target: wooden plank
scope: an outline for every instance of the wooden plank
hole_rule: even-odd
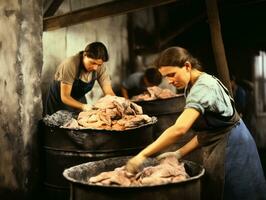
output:
[[[128,38],[128,49],[129,53],[128,66],[126,68],[126,77],[131,74],[135,72],[136,60],[136,55],[135,48],[136,50],[135,40],[134,27],[133,18],[133,14],[131,13],[129,13],[127,18],[127,22]]]
[[[229,71],[226,58],[224,46],[222,38],[219,15],[218,6],[217,0],[204,0],[206,1],[206,5],[208,17],[208,22],[209,22],[211,38],[213,51],[216,65],[219,78],[222,82],[228,89],[232,97],[232,90],[231,86],[230,81]]]
[[[60,28],[69,26],[80,23],[90,20],[96,19],[108,16],[112,16],[120,14],[123,14],[136,11],[145,8],[149,7],[153,7],[178,1],[180,0],[118,0],[116,1],[110,2],[99,5],[78,10],[58,16],[44,18],[43,23],[43,30],[46,31],[52,30]]]
[[[54,14],[58,9],[64,0],[53,0],[49,2],[48,1],[49,5],[47,7],[46,9],[45,7],[44,14],[43,16],[46,17],[53,16]]]

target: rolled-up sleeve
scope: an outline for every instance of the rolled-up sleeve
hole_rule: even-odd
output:
[[[73,61],[72,61],[68,59],[68,60],[61,64],[58,69],[55,75],[55,80],[61,81],[68,84],[73,84],[74,81],[77,73],[78,68]]]
[[[200,112],[202,114],[204,114],[205,110],[210,110],[210,106],[211,108],[215,101],[215,99],[214,90],[207,85],[201,84],[199,84],[194,87],[192,87],[186,99],[186,103],[185,108],[193,108]]]

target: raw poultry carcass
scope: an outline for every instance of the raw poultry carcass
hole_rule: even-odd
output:
[[[102,172],[100,175],[93,177],[91,177],[88,181],[91,183],[101,185],[120,185],[127,186],[131,185],[134,180],[133,181],[134,174],[132,174],[126,171],[124,166],[122,167],[117,168],[113,171],[106,172]]]
[[[148,87],[147,89],[148,90],[143,93],[136,96],[133,96],[132,99],[134,101],[146,101],[158,99],[165,99],[170,98],[175,96],[177,95],[170,90],[168,89],[163,89],[159,87],[155,86],[152,87]]]
[[[153,119],[147,115],[143,115],[142,108],[136,104],[122,97],[106,95],[106,96],[100,99],[93,105],[91,110],[84,112],[80,112],[77,119],[72,119],[62,127],[67,128],[82,129],[87,128],[94,129],[117,130],[121,130],[130,129],[136,127],[152,122]]]
[[[165,158],[161,161],[159,165],[150,167],[144,168],[142,172],[141,172],[136,176],[139,176],[138,179],[142,186],[143,185],[150,185],[167,183],[174,182],[187,179],[188,177],[187,173],[185,171],[184,164],[179,162],[174,156],[173,156]]]
[[[160,163],[154,166],[150,166],[146,167],[141,171],[137,174],[133,174],[126,171],[124,166],[117,168],[113,171],[103,172],[96,176],[88,178],[88,182],[92,184],[103,185],[110,185],[131,186],[154,185],[158,185],[186,180],[190,176],[186,172],[184,167],[184,163],[178,161],[176,157],[170,156],[161,160]]]

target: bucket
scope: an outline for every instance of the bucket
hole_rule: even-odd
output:
[[[189,174],[190,178],[182,181],[177,182],[158,185],[148,186],[105,186],[101,185],[91,184],[87,182],[88,178],[95,176],[102,172],[112,170],[117,167],[120,167],[125,164],[130,157],[117,157],[83,164],[72,167],[67,169],[63,171],[63,176],[69,181],[71,190],[70,195],[70,200],[85,200],[89,199],[106,200],[114,199],[117,200],[145,200],[149,199],[154,200],[177,200],[200,200],[201,196],[201,179],[205,171],[203,167],[193,162],[184,160],[184,165],[187,173]]]
[[[176,120],[183,110],[185,105],[185,98],[183,94],[181,94],[174,97],[165,99],[160,99],[145,101],[135,101],[135,103],[141,106],[143,110],[143,113],[148,115],[151,116],[156,116],[158,121],[154,126],[153,129],[153,135],[154,139],[156,139],[160,136],[163,131],[175,123]]]
[[[135,128],[122,131],[100,130],[91,129],[73,130],[50,126],[43,124],[42,127],[42,139],[43,143],[42,147],[43,159],[43,180],[45,192],[47,199],[54,199],[47,196],[55,196],[59,199],[69,199],[69,184],[63,177],[62,173],[66,168],[83,163],[100,160],[113,157],[122,156],[134,155],[153,141],[152,131],[152,127],[157,121],[154,117],[152,122]]]

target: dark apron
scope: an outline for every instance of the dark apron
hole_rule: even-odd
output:
[[[265,187],[265,181],[260,161],[255,143],[248,130],[239,116],[235,109],[234,103],[228,91],[218,79],[217,80],[231,99],[231,103],[235,113],[229,117],[224,117],[217,113],[209,112],[204,113],[194,124],[193,128],[196,132],[200,146],[202,147],[202,155],[203,165],[206,171],[203,181],[202,188],[202,200],[219,200],[224,199],[228,200],[235,199],[262,199],[263,191]],[[245,173],[241,173],[247,170],[250,171],[252,175],[248,175]],[[251,184],[250,183],[258,182],[259,184]],[[258,172],[258,175],[253,175]],[[243,140],[244,137],[247,140]]]
[[[59,110],[68,110],[72,112],[76,112],[78,111],[66,105],[61,101],[60,90],[60,81],[54,80],[52,84],[50,86],[46,101],[46,104],[44,110],[44,114],[46,114],[50,115],[54,113]],[[71,95],[75,100],[85,102],[81,100],[85,98],[85,94],[91,90],[97,78],[96,71],[92,72],[92,80],[88,83],[85,82],[80,79],[79,78],[81,71],[81,70],[83,66],[81,65],[80,64],[79,69],[79,70],[74,81],[72,86]]]

